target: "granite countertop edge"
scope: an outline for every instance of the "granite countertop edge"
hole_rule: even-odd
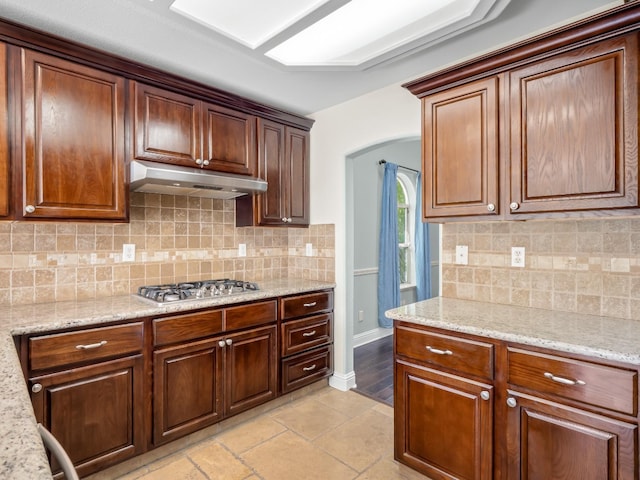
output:
[[[636,320],[514,306],[495,304],[484,302],[438,297],[384,312],[386,317],[397,321],[401,321],[488,338],[589,356],[600,359],[640,365],[640,321]]]
[[[50,480],[52,476],[44,447],[40,438],[34,413],[13,338],[18,335],[38,333],[130,320],[152,316],[175,313],[210,307],[230,305],[326,289],[334,288],[336,283],[295,279],[263,280],[258,291],[244,294],[219,297],[192,302],[162,306],[153,305],[131,295],[52,303],[0,307],[0,413],[3,420],[0,424],[0,478],[38,480],[43,479]]]

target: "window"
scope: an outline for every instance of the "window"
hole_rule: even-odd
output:
[[[412,243],[414,227],[413,223],[415,215],[414,206],[415,190],[411,181],[407,176],[402,173],[398,173],[397,180],[397,211],[398,223],[399,260],[400,280],[400,284],[410,284],[415,282],[415,275],[413,267],[414,259],[414,247]]]

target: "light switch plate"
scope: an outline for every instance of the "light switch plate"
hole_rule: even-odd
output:
[[[512,247],[512,251],[511,266],[515,267],[519,267],[523,268],[525,265],[525,247]]]
[[[246,244],[242,243],[238,245],[238,256],[241,257],[246,257],[247,253],[246,252]]]
[[[123,244],[122,258],[123,262],[131,262],[135,261],[135,244]]]
[[[456,252],[455,263],[461,265],[468,265],[468,246],[464,245],[457,245],[456,248]]]

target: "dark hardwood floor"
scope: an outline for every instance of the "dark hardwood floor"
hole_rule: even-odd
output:
[[[354,367],[357,387],[355,391],[374,399],[378,400],[389,405],[393,406],[393,335],[388,336],[361,346],[354,349]]]

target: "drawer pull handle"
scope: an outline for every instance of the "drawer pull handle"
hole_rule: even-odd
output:
[[[302,370],[305,371],[311,371],[315,369],[316,368],[316,364],[314,364],[308,367],[303,367]]]
[[[585,381],[579,380],[573,380],[561,377],[556,376],[551,373],[545,371],[544,376],[545,377],[555,382],[560,383],[566,385],[586,385]]]
[[[76,346],[75,348],[79,350],[86,350],[99,348],[109,343],[105,340],[104,340],[97,343],[91,344],[82,345],[82,344]]]
[[[426,348],[429,352],[440,355],[451,355],[454,353],[450,350],[445,350],[434,348],[430,346],[426,346]]]
[[[302,334],[302,336],[307,337],[314,336],[316,334],[316,330],[314,330],[310,332],[306,332]]]
[[[317,302],[312,302],[310,303],[304,303],[303,306],[306,307],[313,307],[317,305]]]

